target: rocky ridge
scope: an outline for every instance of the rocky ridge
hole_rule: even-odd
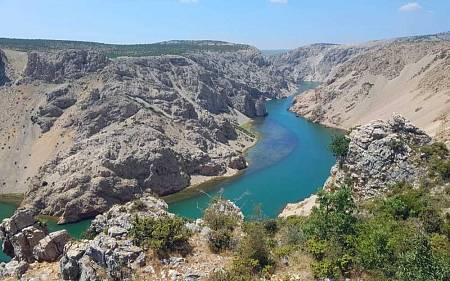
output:
[[[380,118],[387,120],[394,111],[403,115],[422,128],[429,134],[445,141],[449,139],[450,133],[447,127],[447,121],[450,108],[447,104],[450,86],[448,74],[449,64],[450,41],[442,37],[414,37],[372,42],[356,46],[327,47],[318,54],[323,55],[331,53],[343,58],[329,63],[320,61],[316,69],[309,67],[305,73],[297,70],[300,64],[294,60],[290,63],[281,64],[281,69],[289,69],[293,80],[296,77],[300,78],[317,79],[324,82],[322,85],[295,98],[292,111],[313,121],[334,127],[348,129],[354,126],[367,123]],[[317,55],[304,54],[304,60],[314,60]],[[343,56],[337,55],[346,50],[351,55]],[[296,51],[286,56],[294,56]]]
[[[134,245],[132,240],[128,235],[136,215],[140,218],[162,218],[174,215],[167,212],[167,204],[163,201],[150,196],[145,196],[139,200],[122,205],[115,205],[106,213],[98,216],[94,219],[89,230],[90,233],[96,233],[94,239],[70,243],[66,245],[63,256],[59,263],[62,280],[96,280],[100,278],[107,280],[131,280],[141,273],[148,280],[203,280],[214,268],[207,265],[213,263],[220,263],[221,257],[217,255],[210,255],[208,260],[200,262],[194,260],[201,254],[196,252],[187,257],[176,255],[161,259],[157,259],[140,247]],[[205,243],[209,229],[203,225],[202,219],[194,222],[187,222],[185,226],[193,232],[195,237],[191,239],[192,244]],[[240,211],[232,202],[224,201],[216,206],[218,212],[234,212],[239,216],[243,216]],[[186,259],[194,259],[190,263]]]
[[[3,192],[28,190],[23,205],[36,208],[41,214],[59,216],[61,222],[72,222],[104,212],[112,205],[133,200],[136,195],[149,191],[156,195],[164,195],[176,192],[190,185],[193,179],[225,175],[246,167],[246,163],[241,153],[244,148],[253,142],[252,138],[236,128],[248,118],[265,115],[265,99],[280,97],[287,93],[289,87],[271,76],[270,64],[255,48],[236,52],[191,54],[183,56],[173,55],[150,57],[109,59],[92,51],[78,50],[60,51],[52,53],[36,52],[20,55],[27,57],[23,70],[16,69],[16,74],[21,74],[9,85],[0,89],[7,98],[2,101],[2,107],[7,108],[15,105],[17,114],[2,116],[2,139],[6,140],[0,153],[0,158],[5,160],[1,166]],[[32,115],[31,120],[23,117]]]
[[[335,165],[331,170],[331,174],[324,187],[327,189],[331,189],[337,186],[345,184],[349,185],[357,196],[362,199],[371,198],[385,194],[388,189],[397,183],[407,182],[417,187],[427,175],[427,168],[422,164],[425,160],[422,157],[420,150],[421,147],[432,143],[432,139],[427,134],[400,115],[395,115],[387,121],[378,120],[365,125],[353,128],[348,137],[350,140],[348,153],[342,162]]]
[[[339,161],[331,168],[330,175],[323,187],[326,190],[332,190],[340,186],[345,185],[351,188],[356,199],[363,200],[383,196],[396,184],[405,182],[410,184],[414,187],[418,187],[422,184],[429,174],[428,168],[423,164],[426,160],[421,148],[434,142],[430,136],[402,116],[394,114],[388,121],[376,120],[365,125],[354,127],[348,135],[349,143],[347,156],[340,163]],[[299,216],[308,216],[314,206],[317,206],[317,195],[313,195],[301,202],[288,204],[278,217]]]

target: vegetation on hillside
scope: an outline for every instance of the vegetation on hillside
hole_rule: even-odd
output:
[[[235,44],[226,42],[205,40],[182,40],[162,42],[150,44],[135,44],[125,45],[107,44],[92,42],[57,40],[31,39],[20,39],[0,38],[0,48],[9,49],[20,51],[52,51],[72,49],[80,49],[95,50],[100,52],[111,58],[126,56],[137,57],[141,56],[176,55],[191,53],[196,53],[208,51],[219,52],[229,52],[241,50],[250,49],[250,46],[242,44]]]
[[[184,219],[175,216],[171,217],[172,216],[157,218],[145,217],[141,218],[136,216],[130,234],[135,244],[142,247],[154,250],[158,255],[162,256],[171,251],[178,251],[183,254],[190,250],[188,241],[192,233],[186,228]]]
[[[330,150],[337,159],[339,164],[342,165],[343,162],[348,153],[349,148],[350,140],[346,135],[336,135],[334,136],[333,136],[332,140],[329,146]]]
[[[309,217],[290,217],[285,219],[267,220],[262,219],[246,222],[242,229],[243,235],[234,249],[234,262],[224,271],[216,272],[210,279],[215,281],[236,280],[258,280],[274,273],[281,274],[289,269],[305,268],[305,263],[314,277],[321,279],[326,278],[337,280],[344,278],[363,280],[434,281],[450,280],[450,198],[448,158],[449,152],[444,144],[436,143],[421,148],[421,152],[425,157],[425,163],[431,172],[429,179],[420,188],[415,188],[407,183],[399,183],[390,187],[384,197],[365,201],[355,202],[350,188],[346,186],[337,187],[332,191],[319,191],[318,196],[318,205]],[[344,137],[336,137],[331,148],[337,156],[345,157],[349,145]],[[294,258],[299,256],[304,258],[299,260]],[[285,280],[291,280],[287,274]]]

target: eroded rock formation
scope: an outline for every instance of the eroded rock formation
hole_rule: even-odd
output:
[[[153,57],[108,59],[95,51],[73,50],[52,53],[32,52],[27,55],[24,70],[11,86],[0,90],[7,98],[2,101],[4,108],[14,105],[16,113],[2,115],[3,148],[0,152],[0,158],[5,160],[0,165],[3,192],[27,190],[23,206],[32,206],[42,214],[60,216],[60,222],[72,222],[104,212],[112,205],[133,200],[135,196],[148,191],[161,196],[176,192],[190,185],[194,178],[220,176],[247,167],[241,151],[254,140],[236,127],[248,118],[266,115],[265,99],[283,96],[288,89],[280,77],[274,77],[269,62],[254,48],[234,52],[191,54],[183,56],[170,55]]]

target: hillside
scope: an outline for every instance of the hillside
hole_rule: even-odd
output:
[[[315,122],[346,129],[378,119],[388,119],[393,112],[404,115],[428,133],[445,141],[449,141],[450,133],[447,122],[450,107],[449,103],[450,89],[449,79],[450,71],[450,43],[447,33],[437,35],[421,36],[371,42],[354,46],[340,46],[318,45],[301,48],[281,56],[274,63],[279,65],[278,70],[286,73],[290,79],[309,79],[323,81],[323,85],[296,98],[291,110]]]
[[[0,107],[4,109],[0,115],[0,131],[2,142],[0,153],[1,193],[26,193],[23,204],[37,208],[41,214],[59,216],[61,222],[71,222],[93,216],[106,210],[113,204],[130,201],[144,192],[151,192],[156,195],[166,195],[218,176],[229,176],[246,167],[243,150],[254,142],[253,138],[238,127],[253,117],[265,115],[265,99],[284,96],[288,89],[270,74],[270,63],[255,49],[216,53],[212,52],[132,58],[108,59],[103,53],[90,50],[68,50],[45,52],[22,52],[5,49],[2,55],[4,85],[0,87]]]
[[[177,40],[161,42],[150,44],[130,44],[126,45],[114,44],[108,44],[93,42],[74,41],[62,40],[28,39],[0,38],[0,49],[8,49],[25,52],[32,51],[53,51],[73,49],[80,50],[94,50],[112,58],[124,56],[136,57],[145,56],[174,55],[180,55],[189,53],[210,52],[232,52],[242,50],[248,50],[254,48],[247,45],[230,43],[221,41],[203,40]]]

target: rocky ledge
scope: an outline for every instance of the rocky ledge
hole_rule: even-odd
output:
[[[348,153],[341,163],[337,163],[331,170],[331,174],[325,185],[326,189],[332,188],[337,185],[347,184],[351,186],[357,196],[364,198],[368,198],[376,196],[383,193],[394,184],[402,182],[407,182],[417,186],[426,174],[427,170],[421,159],[420,148],[432,142],[432,139],[425,132],[411,124],[410,122],[400,115],[395,115],[387,121],[378,120],[365,125],[354,128],[349,135],[350,142],[348,149]]]
[[[0,238],[3,242],[2,247],[2,251],[13,259],[13,260],[6,264],[0,264],[0,278],[13,277],[19,277],[28,269],[28,264],[34,262],[53,262],[61,257],[65,244],[72,239],[66,230],[59,231],[50,233],[45,225],[35,219],[36,211],[28,209],[19,209],[12,217],[4,220],[0,225]]]
[[[430,144],[434,141],[423,131],[415,126],[401,115],[394,115],[387,121],[377,120],[364,125],[353,128],[348,135],[349,143],[347,156],[333,166],[329,177],[324,185],[324,190],[331,190],[337,186],[346,185],[352,188],[354,196],[358,199],[364,199],[381,196],[387,192],[394,184],[404,182],[410,183],[414,186],[418,186],[427,175],[428,171],[420,148]],[[313,195],[301,202],[288,204],[279,216],[284,217],[293,215],[308,216],[313,207],[317,205],[317,196]]]

